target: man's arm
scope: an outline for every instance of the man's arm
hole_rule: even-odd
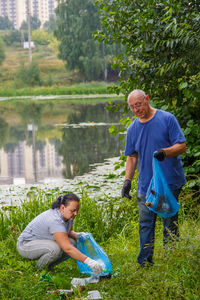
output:
[[[138,154],[136,153],[127,157],[126,166],[126,171],[125,180],[132,180],[133,177],[136,169],[137,167],[138,158]]]
[[[167,148],[163,148],[162,151],[163,149],[166,155],[166,157],[172,157],[177,156],[185,152],[186,152],[186,143],[184,142],[182,143],[177,143],[172,146]]]
[[[164,157],[172,157],[177,156],[185,152],[186,150],[186,143],[184,142],[182,143],[177,143],[172,146],[167,148],[163,148],[158,150],[154,152],[154,157],[155,157],[160,161],[162,161],[166,158]]]

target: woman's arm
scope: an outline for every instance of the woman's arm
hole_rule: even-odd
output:
[[[92,270],[94,273],[99,274],[103,271],[103,268],[100,263],[83,254],[76,248],[70,243],[69,239],[67,234],[63,232],[56,232],[58,233],[54,233],[53,235],[56,241],[64,252],[74,259],[84,263],[88,265]]]
[[[69,237],[77,241],[78,239],[78,233],[75,232],[71,229],[68,235],[68,237]]]
[[[83,254],[70,243],[69,239],[67,234],[63,232],[56,232],[58,233],[54,233],[53,235],[56,241],[63,251],[69,255],[71,257],[76,260],[83,262],[86,260],[87,256]],[[73,236],[73,231],[72,234]]]

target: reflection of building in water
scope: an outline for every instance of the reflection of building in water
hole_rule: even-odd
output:
[[[8,152],[7,162],[8,164],[8,176],[11,177],[15,177],[15,174],[18,174],[18,177],[23,177],[24,173],[24,169],[23,152],[23,143],[21,142],[20,141],[17,147],[14,151],[15,152]]]
[[[42,149],[40,150],[36,150],[35,156],[36,158],[36,164],[34,167],[34,153],[32,145],[30,146],[25,142],[20,142],[13,152],[11,151],[7,153],[4,149],[0,149],[0,184],[6,184],[13,183],[14,178],[24,178],[26,183],[34,183],[36,177],[39,182],[42,182],[45,178],[49,177],[58,178],[62,177],[62,172],[63,166],[61,157],[58,154],[55,148],[55,145],[51,144],[48,140],[46,140]]]

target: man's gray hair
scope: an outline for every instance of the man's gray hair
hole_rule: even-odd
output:
[[[131,96],[140,95],[144,97],[146,97],[146,95],[144,91],[139,89],[136,89],[132,91],[128,96],[127,102],[128,100],[128,103]]]

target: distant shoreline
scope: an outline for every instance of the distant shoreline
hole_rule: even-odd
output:
[[[95,94],[73,95],[65,94],[67,95],[40,95],[34,96],[36,95],[18,96],[12,96],[0,97],[0,101],[15,100],[23,100],[27,99],[34,100],[44,100],[69,99],[86,99],[107,98],[120,98],[124,95],[108,94]]]

